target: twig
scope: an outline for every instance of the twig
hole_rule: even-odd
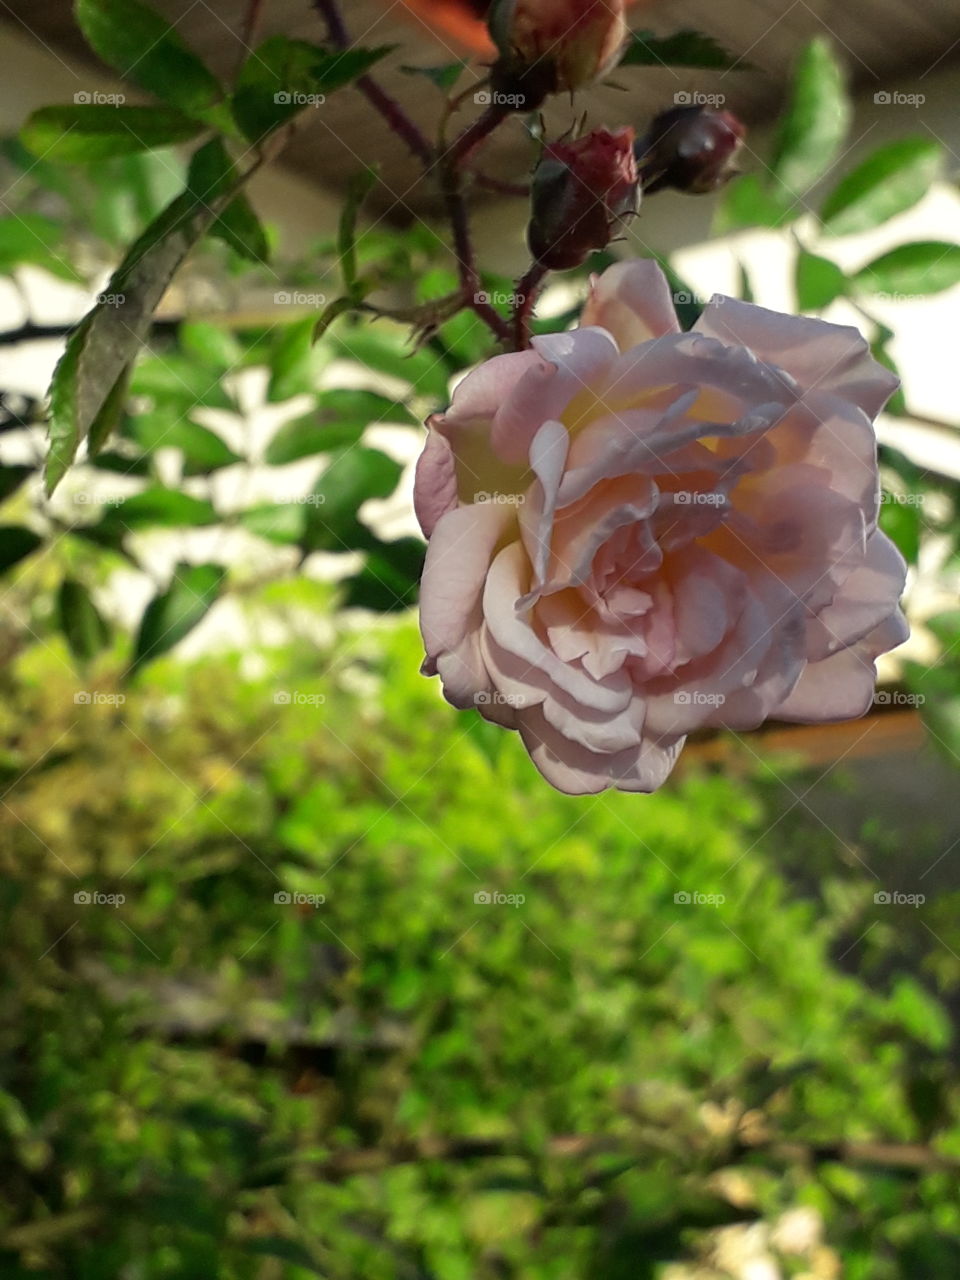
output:
[[[534,309],[540,290],[548,272],[539,262],[534,262],[518,283],[516,289],[516,298],[513,321],[514,329],[514,346],[517,351],[526,350],[530,345],[530,328]]]
[[[397,101],[390,95],[369,75],[363,75],[356,80],[355,84],[394,132],[404,141],[413,154],[427,166],[432,165],[434,158],[433,148],[426,137]],[[326,22],[329,38],[338,48],[345,50],[351,47],[351,40],[340,11],[338,0],[314,0],[315,8]]]

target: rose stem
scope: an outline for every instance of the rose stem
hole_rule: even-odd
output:
[[[514,328],[514,347],[518,352],[527,349],[530,345],[530,327],[537,298],[549,270],[535,261],[518,282],[516,289],[516,300],[513,320]]]
[[[412,152],[428,167],[433,161],[433,149],[425,136],[396,100],[389,94],[370,75],[363,75],[356,80],[356,87],[363,93],[389,126],[407,145]],[[329,38],[338,48],[345,50],[350,47],[351,41],[340,11],[338,0],[314,0],[315,7],[326,22]]]

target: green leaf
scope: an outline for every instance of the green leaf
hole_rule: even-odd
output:
[[[878,523],[880,528],[895,544],[909,564],[916,564],[919,553],[922,527],[921,511],[918,505],[893,501],[882,501],[880,508]]]
[[[306,317],[287,326],[276,345],[270,360],[271,373],[267,394],[269,401],[282,402],[298,395],[315,391],[321,373],[330,356],[323,347],[314,345],[315,319]]]
[[[47,492],[52,492],[75,457],[76,451],[110,403],[123,377],[146,341],[155,309],[182,261],[235,194],[235,180],[224,174],[218,158],[223,154],[223,145],[217,139],[198,150],[191,161],[186,190],[165,208],[128,251],[95,307],[73,332],[54,374],[50,392],[50,448],[46,471]]]
[[[202,526],[217,523],[219,518],[216,511],[210,502],[175,490],[154,486],[119,503],[106,511],[98,526],[106,532],[126,532],[148,527],[160,526],[167,527]]]
[[[344,607],[360,607],[379,612],[392,612],[409,608],[416,602],[426,549],[425,545],[420,539],[409,537],[389,543],[378,542],[368,553],[364,568],[346,583],[346,594],[342,602]]]
[[[222,240],[242,257],[258,265],[268,264],[270,257],[270,248],[265,231],[248,198],[241,193],[232,201],[212,226],[209,234]]]
[[[15,216],[0,218],[0,274],[8,274],[17,266],[28,264],[41,267],[61,278],[72,281],[80,281],[83,277],[60,252],[64,233],[62,225],[39,214],[22,213]]]
[[[109,643],[110,633],[109,627],[95,606],[86,588],[78,581],[67,578],[61,584],[57,598],[57,620],[71,653],[78,662],[87,663]]]
[[[226,572],[222,567],[210,564],[196,565],[179,564],[176,568],[169,588],[150,602],[143,616],[136,643],[130,674],[134,674],[145,665],[173,647],[199,623],[219,597]]]
[[[0,465],[0,503],[4,502],[16,492],[33,472],[34,468],[24,465]]]
[[[308,507],[304,549],[310,551],[323,550],[340,551],[366,545],[372,537],[358,519],[359,508],[367,499],[388,497],[394,490],[402,472],[402,466],[382,452],[357,445],[336,455],[320,477],[314,489],[314,503]]]
[[[830,168],[840,151],[848,131],[852,111],[841,65],[828,40],[819,36],[810,42],[803,51],[795,74],[790,105],[779,127],[772,164],[774,176],[784,194],[792,200],[801,196]]]
[[[376,329],[368,325],[342,326],[334,332],[333,345],[343,355],[369,368],[406,382],[418,393],[444,404],[448,401],[448,385],[452,370],[429,346],[413,350],[406,334],[379,324]]]
[[[337,389],[318,396],[317,409],[283,425],[274,436],[266,450],[265,461],[271,465],[284,465],[302,458],[338,449],[356,442],[368,426],[380,423],[416,424],[416,420],[405,406],[372,392],[359,390]]]
[[[34,153],[47,159],[65,162],[90,162],[188,141],[202,132],[203,125],[171,108],[80,104],[44,107],[33,113],[21,129],[22,142]]]
[[[356,252],[356,227],[362,204],[378,180],[376,169],[366,168],[350,180],[339,223],[338,240],[338,254],[342,276],[347,294],[352,298],[362,296],[362,290],[358,282]]]
[[[139,415],[130,421],[129,434],[145,452],[152,453],[161,448],[175,448],[182,452],[184,459],[184,472],[188,475],[206,474],[243,460],[216,433],[184,417],[174,420],[163,410]]]
[[[745,70],[751,69],[750,64],[727,51],[713,37],[691,30],[685,30],[669,36],[661,37],[650,31],[635,31],[630,33],[628,46],[620,64],[624,66],[658,66],[724,70],[740,69]]]
[[[797,257],[795,271],[795,282],[798,309],[802,311],[820,311],[846,291],[847,279],[843,270],[832,261],[809,252],[801,248]]]
[[[221,375],[238,367],[243,360],[243,349],[233,334],[222,325],[205,322],[185,322],[179,327],[178,336],[180,346],[187,355],[194,357],[207,367]]]
[[[0,526],[0,573],[4,572],[37,549],[42,543],[41,537],[29,529],[19,526]]]
[[[463,62],[455,62],[437,66],[422,66],[400,65],[399,70],[406,75],[424,77],[430,80],[443,93],[449,93],[468,65]]]
[[[267,541],[282,545],[298,545],[302,541],[306,525],[306,504],[293,502],[272,504],[263,504],[249,509],[240,513],[239,523],[250,532]]]
[[[143,88],[190,115],[221,128],[230,120],[226,109],[216,110],[222,101],[223,91],[216,77],[183,42],[175,30],[153,10],[135,0],[76,0],[74,9],[77,22],[91,48],[125,79],[133,80]]]
[[[854,275],[851,280],[856,289],[880,295],[891,295],[894,300],[902,300],[937,293],[956,285],[960,280],[960,244],[937,241],[924,241],[901,245],[873,260]]]
[[[941,171],[943,154],[940,146],[930,138],[912,137],[897,140],[878,149],[842,179],[825,200],[820,212],[825,232],[834,235],[854,234],[874,228],[912,207],[925,195]]]
[[[125,408],[130,382],[130,369],[128,368],[121,373],[89,428],[88,435],[88,453],[90,457],[96,456],[110,435],[118,428]]]
[[[246,61],[238,77],[233,102],[233,114],[241,130],[250,141],[258,142],[308,107],[322,108],[324,97],[361,76],[393,47],[389,46],[372,49],[354,48],[344,51],[329,51],[310,43],[278,35],[266,40]]]
[[[714,224],[715,233],[719,235],[747,228],[759,227],[778,228],[796,219],[805,211],[800,204],[785,205],[781,196],[774,195],[765,188],[756,174],[750,173],[732,181],[725,188],[718,203]]]
[[[300,1243],[281,1237],[269,1237],[263,1236],[243,1242],[239,1247],[244,1252],[255,1256],[276,1259],[317,1276],[323,1277],[327,1280],[331,1280],[328,1272],[321,1269],[311,1254]]]
[[[897,416],[908,416],[908,410],[903,385],[903,381],[900,371],[889,350],[889,344],[894,336],[890,329],[882,329],[880,336],[871,345],[871,353],[876,360],[901,380],[901,384],[893,394],[885,407],[885,412]]]

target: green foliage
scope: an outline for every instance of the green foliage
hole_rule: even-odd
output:
[[[39,157],[66,162],[89,162],[157,148],[190,140],[202,132],[202,124],[173,109],[99,104],[42,107],[30,117],[20,133],[24,144]]]
[[[673,67],[719,70],[749,70],[752,66],[742,58],[730,53],[711,36],[692,30],[685,30],[665,37],[646,31],[631,31],[628,44],[620,65],[626,66]]]
[[[5,1275],[217,1275],[244,1280],[286,1275],[564,1280],[601,1276],[656,1276],[663,1261],[690,1259],[712,1226],[812,1205],[825,1217],[828,1244],[846,1260],[869,1249],[872,1280],[901,1280],[917,1253],[950,1274],[952,1177],[934,1171],[906,1173],[739,1148],[744,1132],[803,1147],[822,1142],[933,1143],[943,1151],[960,1150],[956,1081],[935,1071],[949,1028],[932,985],[903,972],[905,939],[913,935],[914,968],[934,945],[919,923],[894,926],[872,903],[876,880],[858,870],[841,874],[841,846],[826,830],[783,815],[808,784],[787,774],[788,789],[690,773],[653,798],[609,794],[586,803],[546,792],[515,738],[496,729],[485,741],[415,673],[420,641],[409,624],[321,649],[269,652],[269,680],[240,680],[233,661],[156,665],[119,700],[110,658],[75,681],[51,648],[29,651],[4,678],[0,733],[6,779],[0,923],[6,942],[0,1124],[6,1191],[0,1238]],[[724,894],[719,906],[677,902],[682,891]],[[936,929],[957,950],[956,914]],[[517,905],[475,899],[495,892],[525,896]],[[956,992],[960,967],[951,963],[941,994]],[[865,846],[863,859],[882,866],[880,846]]]
[[[824,201],[820,214],[826,232],[833,235],[851,234],[872,229],[914,206],[929,190],[942,168],[942,149],[930,137],[902,138],[875,150],[849,174],[845,175]]]
[[[791,102],[781,121],[772,160],[774,178],[787,200],[795,201],[829,170],[841,151],[850,124],[851,110],[842,64],[828,39],[819,37],[808,43],[799,60],[794,78]]]

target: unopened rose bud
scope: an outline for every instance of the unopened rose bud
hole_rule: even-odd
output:
[[[501,55],[491,77],[495,90],[524,98],[515,109],[535,109],[549,93],[572,91],[591,83],[614,68],[622,56],[627,34],[625,14],[626,0],[494,0],[488,20],[491,35]]]
[[[670,109],[654,119],[646,136],[637,143],[636,150],[644,193],[651,193],[670,187],[689,193],[701,194],[712,192],[735,175],[737,158],[742,147],[745,130],[741,122],[729,111],[714,111],[698,105]]]
[[[527,238],[532,255],[542,266],[552,270],[566,270],[580,265],[592,251],[607,247],[621,218],[637,210],[639,199],[638,173],[634,151],[635,133],[630,127],[613,132],[601,128],[574,142],[558,142],[546,147],[533,177],[531,218]]]

